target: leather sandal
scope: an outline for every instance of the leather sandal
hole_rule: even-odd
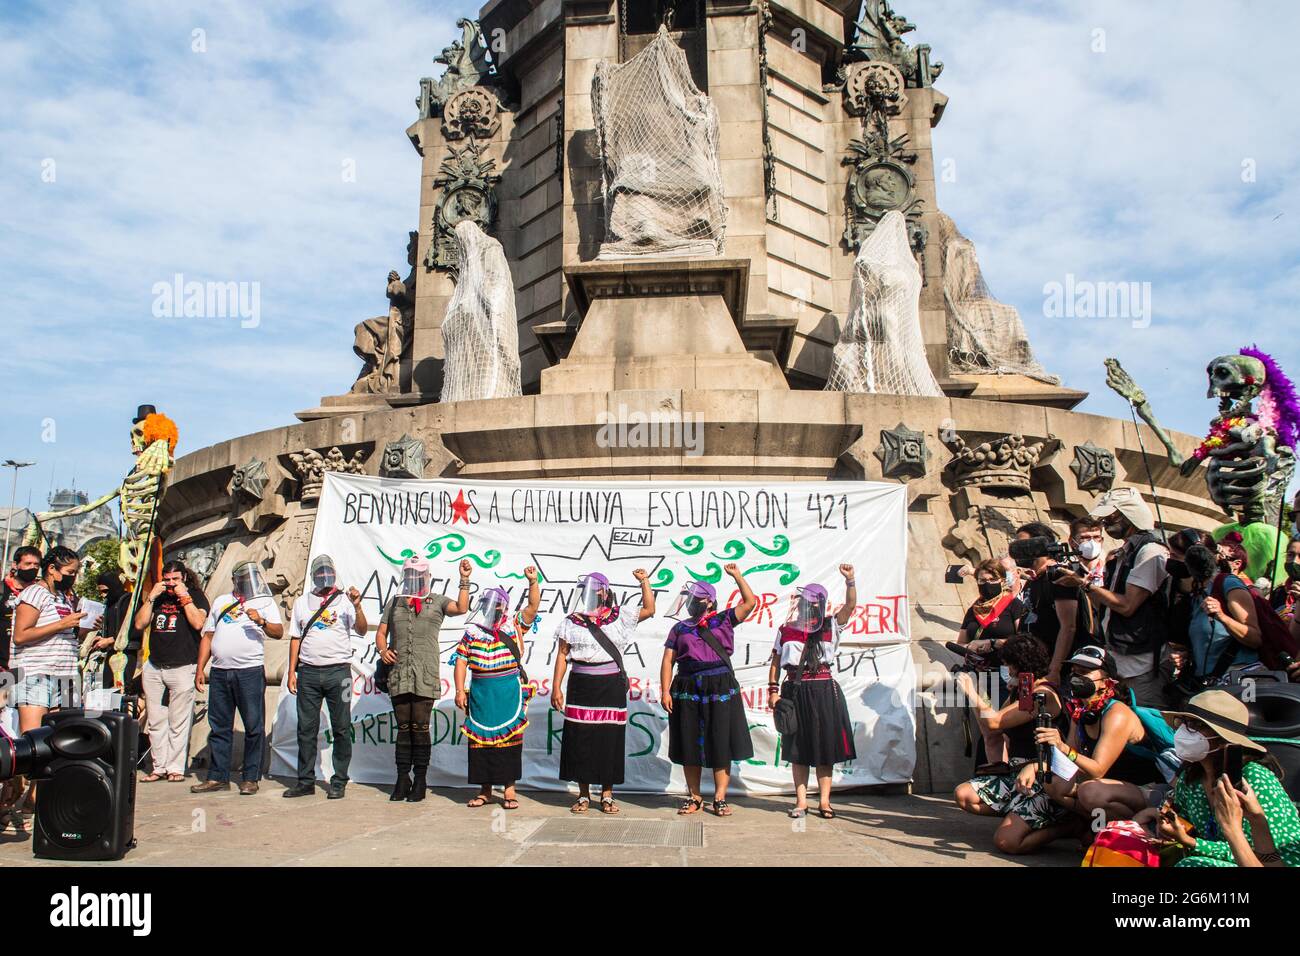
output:
[[[678,811],[678,815],[689,815],[700,811],[703,806],[702,798],[690,797],[682,803]]]

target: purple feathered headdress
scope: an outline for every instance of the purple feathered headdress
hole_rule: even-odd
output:
[[[1300,401],[1295,386],[1272,357],[1255,346],[1240,349],[1239,354],[1257,359],[1264,365],[1266,372],[1266,381],[1260,396],[1259,423],[1276,430],[1280,444],[1295,448],[1300,429]]]

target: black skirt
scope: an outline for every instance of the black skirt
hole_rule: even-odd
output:
[[[750,758],[754,753],[737,679],[724,664],[696,672],[678,673],[671,684],[672,710],[669,723],[669,755],[671,762],[678,765],[728,769],[733,762]]]
[[[522,775],[522,742],[508,747],[483,747],[470,744],[468,750],[468,782],[472,784],[485,785],[508,785],[517,782]]]
[[[781,688],[781,697],[794,700],[797,725],[795,734],[781,734],[781,757],[791,763],[814,767],[831,765],[856,759],[852,725],[842,690],[834,679],[801,680],[796,686],[788,679]]]
[[[574,671],[569,677],[565,701],[559,777],[563,780],[607,786],[623,783],[627,708],[627,694],[623,676],[616,674],[585,674]]]

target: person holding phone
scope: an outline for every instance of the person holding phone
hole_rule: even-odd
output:
[[[1265,811],[1249,780],[1240,777],[1235,785],[1226,774],[1220,774],[1211,795],[1216,820],[1238,867],[1300,867],[1300,843],[1292,842],[1279,846],[1274,842]],[[1248,823],[1249,835],[1245,832]]]
[[[1003,817],[993,839],[1000,853],[1028,854],[1073,831],[1067,809],[1054,801],[1036,777],[1024,791],[1016,785],[1025,768],[1036,770],[1038,757],[1035,694],[1044,695],[1044,709],[1060,732],[1067,728],[1069,718],[1050,671],[1049,656],[1041,642],[1029,634],[1012,637],[1002,648],[1001,658],[1010,675],[1011,699],[999,710],[983,699],[968,671],[958,675],[955,683],[977,709],[976,714],[981,730],[1003,736],[1007,742],[1009,772],[978,775],[957,787],[954,796],[959,808],[974,815]]]
[[[87,631],[81,625],[84,616],[73,588],[82,562],[74,550],[57,545],[48,551],[42,560],[38,578],[20,593],[13,620],[12,669],[23,672],[24,678],[14,691],[13,703],[18,709],[20,734],[40,726],[45,715],[51,710],[79,706],[78,657],[80,644]]]
[[[1242,841],[1236,833],[1224,833],[1215,805],[1228,796],[1218,788],[1221,780],[1236,794],[1248,783],[1253,797],[1252,812],[1274,848],[1300,842],[1300,817],[1281,783],[1281,767],[1265,748],[1248,737],[1249,712],[1247,706],[1227,691],[1209,689],[1191,698],[1182,710],[1165,712],[1165,717],[1175,729],[1175,749],[1184,766],[1175,779],[1171,795],[1157,813],[1157,834],[1184,847],[1188,853],[1176,864],[1181,867],[1219,867],[1240,865],[1239,857],[1248,846],[1264,862],[1275,862],[1276,849],[1268,850],[1256,842],[1254,832],[1257,825],[1247,818],[1241,829]],[[1222,806],[1219,813],[1231,813],[1231,807]]]
[[[682,766],[689,795],[677,812],[683,815],[698,812],[703,808],[700,786],[703,766],[712,768],[715,790],[712,812],[721,818],[733,814],[726,800],[732,762],[753,757],[753,747],[732,662],[735,627],[747,619],[758,603],[737,564],[727,563],[723,570],[734,580],[741,603],[719,612],[716,591],[711,583],[695,580],[685,584],[668,616],[680,618],[668,634],[661,664],[660,703],[669,714],[669,756],[672,763]]]
[[[152,771],[140,777],[141,782],[167,781],[180,782],[184,780],[196,693],[196,677],[202,633],[210,608],[196,576],[182,562],[173,560],[164,564],[161,580],[154,585],[135,615],[134,627],[142,631],[149,627],[149,655],[141,671],[141,680],[147,705],[147,723],[153,766]],[[130,663],[128,673],[135,668]]]
[[[597,783],[601,786],[600,810],[607,815],[620,812],[613,795],[613,787],[624,782],[628,683],[622,655],[634,638],[637,624],[655,615],[655,598],[645,569],[631,572],[641,588],[641,607],[636,611],[619,606],[606,575],[594,572],[578,577],[575,611],[560,621],[553,635],[557,646],[552,682],[551,706],[564,715],[559,779],[578,783],[579,795],[570,812],[585,813],[590,807],[590,784]],[[568,665],[573,664],[566,692],[563,684]]]
[[[853,730],[844,695],[832,672],[842,627],[846,626],[857,602],[853,565],[843,563],[838,568],[845,581],[845,598],[838,612],[832,615],[827,589],[813,582],[798,589],[792,602],[788,619],[779,629],[769,668],[769,709],[775,713],[782,698],[794,702],[795,730],[780,735],[780,752],[791,763],[796,795],[795,807],[788,811],[790,818],[802,818],[807,812],[807,791],[810,768],[815,768],[819,795],[819,815],[826,820],[836,816],[831,804],[833,765],[856,759]],[[783,684],[776,681],[783,674]]]

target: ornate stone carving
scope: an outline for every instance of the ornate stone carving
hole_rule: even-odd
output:
[[[1023,490],[1030,489],[1030,471],[1037,466],[1046,443],[1038,442],[1031,445],[1021,435],[1008,435],[992,439],[971,447],[959,433],[943,442],[954,454],[944,469],[955,488],[963,488],[972,486]]]
[[[915,193],[915,177],[909,167],[917,161],[917,153],[907,150],[908,136],[904,134],[891,139],[889,131],[889,117],[897,113],[903,96],[901,79],[896,69],[884,64],[868,64],[854,69],[845,89],[845,107],[863,115],[863,137],[849,142],[850,155],[843,158],[841,164],[853,166],[846,185],[846,224],[843,239],[849,249],[856,251],[888,212],[896,210],[906,218],[910,245],[919,254],[924,248],[928,234],[920,222],[922,201]]]
[[[203,588],[206,588],[229,543],[227,539],[215,539],[192,545],[168,554],[168,560],[180,560],[197,576]]]
[[[460,151],[452,147],[433,181],[434,187],[443,189],[441,197],[435,206],[433,228],[433,240],[425,260],[426,269],[448,271],[455,277],[458,273],[458,247],[454,231],[456,225],[463,220],[473,220],[487,233],[496,219],[497,203],[495,188],[501,177],[495,171],[495,161],[485,157],[472,137]]]
[[[873,454],[881,463],[883,477],[900,478],[904,480],[925,477],[929,453],[923,433],[910,430],[901,421],[893,430],[880,430],[881,443]]]
[[[1070,466],[1076,477],[1077,484],[1080,490],[1092,492],[1102,492],[1110,490],[1114,482],[1116,474],[1116,465],[1115,456],[1110,450],[1099,447],[1090,440],[1074,447],[1074,460]]]
[[[929,87],[943,70],[943,63],[936,61],[930,62],[930,45],[909,46],[901,37],[917,29],[915,24],[895,13],[888,0],[866,0],[862,10],[863,19],[855,24],[855,37],[845,52],[845,59],[850,62],[863,60],[884,62],[896,67],[911,87]]]
[[[262,500],[270,477],[265,462],[253,457],[245,464],[235,468],[227,488],[228,494],[233,498],[245,497],[258,501]]]
[[[365,474],[363,463],[365,458],[365,450],[359,450],[348,460],[336,445],[324,455],[313,449],[308,449],[300,453],[290,453],[290,457],[295,467],[301,484],[299,499],[304,502],[315,501],[319,499],[325,472],[335,472],[349,474]]]
[[[466,137],[489,139],[500,129],[499,104],[495,93],[482,87],[472,87],[453,94],[447,101],[443,111],[443,135],[448,140],[458,140]]]
[[[425,465],[425,448],[423,442],[404,433],[399,440],[387,443],[384,449],[379,469],[379,476],[389,478],[419,478],[423,476]]]
[[[462,31],[462,37],[433,58],[435,63],[444,65],[448,68],[438,80],[428,77],[420,79],[420,94],[416,101],[420,119],[441,116],[450,99],[459,91],[491,82],[495,75],[494,69],[487,59],[487,47],[478,21],[463,18],[457,20],[457,25]]]
[[[407,260],[410,271],[404,281],[395,270],[387,274],[386,295],[389,301],[388,314],[363,321],[354,327],[354,351],[363,361],[363,367],[350,391],[354,393],[382,393],[400,391],[400,364],[402,355],[408,351],[411,343],[414,315],[418,232],[412,230],[408,235]]]

